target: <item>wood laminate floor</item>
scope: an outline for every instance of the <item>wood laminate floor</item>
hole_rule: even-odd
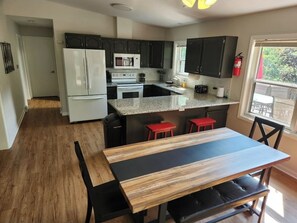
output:
[[[68,117],[60,116],[60,102],[54,98],[45,99],[34,99],[29,102],[29,110],[26,114],[11,150],[0,151],[0,223],[40,222],[49,223],[73,223],[84,222],[86,207],[86,191],[83,184],[73,146],[75,139],[80,142],[94,185],[114,179],[101,152],[104,147],[103,125],[101,121],[86,122],[82,123],[69,124]],[[283,222],[292,223],[297,222],[297,181],[278,171],[274,170],[272,176],[270,193],[265,218],[265,223]],[[257,217],[246,214],[242,214],[222,222],[242,222],[251,223],[257,221]],[[131,218],[124,216],[108,222],[121,223],[131,223]],[[147,222],[156,216],[156,208],[148,211]],[[91,222],[95,222],[92,217]]]

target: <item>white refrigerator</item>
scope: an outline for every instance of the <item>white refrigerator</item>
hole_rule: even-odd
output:
[[[74,122],[90,120],[101,119],[107,115],[107,96],[106,79],[105,56],[105,50],[96,50],[74,49],[64,48],[63,50],[67,93],[69,117],[70,122]]]

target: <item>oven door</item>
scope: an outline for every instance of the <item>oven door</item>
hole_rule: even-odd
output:
[[[136,98],[143,97],[143,85],[131,86],[133,85],[128,86],[130,85],[120,86],[118,84],[117,89],[117,97],[118,99],[129,98]]]

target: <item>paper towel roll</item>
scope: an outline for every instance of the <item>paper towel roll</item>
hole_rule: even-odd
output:
[[[217,91],[217,97],[224,97],[224,88],[223,87],[219,87]]]

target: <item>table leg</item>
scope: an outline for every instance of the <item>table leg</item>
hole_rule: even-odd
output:
[[[158,221],[158,223],[165,223],[166,221],[166,215],[167,207],[167,203],[167,202],[160,205],[159,206]]]

